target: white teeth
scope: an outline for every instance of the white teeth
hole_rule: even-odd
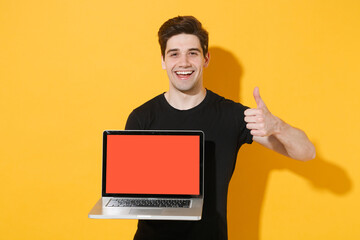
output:
[[[187,75],[188,74],[192,74],[193,71],[176,71],[176,74]]]

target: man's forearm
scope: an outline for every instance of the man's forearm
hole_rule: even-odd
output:
[[[289,157],[299,160],[310,160],[314,158],[316,154],[314,146],[308,138],[304,131],[300,129],[291,126],[285,122],[278,118],[278,130],[274,132],[273,136],[282,144]]]

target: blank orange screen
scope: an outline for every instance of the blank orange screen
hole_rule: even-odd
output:
[[[139,194],[162,194],[199,195],[199,190],[200,172],[199,165],[200,153],[199,147],[200,141],[198,136],[146,135],[107,135],[107,142],[106,189],[106,193]]]

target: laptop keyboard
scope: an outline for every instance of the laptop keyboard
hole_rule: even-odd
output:
[[[190,200],[184,199],[111,199],[106,206],[109,207],[159,207],[178,208],[189,208],[190,206]]]

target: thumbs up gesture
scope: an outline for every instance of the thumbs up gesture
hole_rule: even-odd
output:
[[[246,127],[251,130],[251,135],[256,136],[263,137],[272,135],[276,132],[279,126],[279,120],[276,116],[272,115],[266,106],[260,95],[258,86],[254,88],[253,95],[257,105],[257,108],[249,109],[245,110],[244,114],[245,116],[245,122],[247,123]]]

